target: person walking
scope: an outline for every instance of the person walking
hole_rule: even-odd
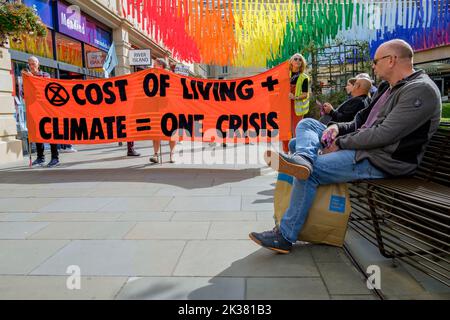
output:
[[[154,155],[148,160],[152,163],[159,163],[161,160],[160,150],[161,146],[161,140],[153,140],[153,145]],[[154,67],[157,68],[166,69],[167,65],[164,59],[160,58],[155,59]],[[174,151],[176,145],[176,141],[169,140],[170,152],[170,158],[169,163],[174,163],[173,157]]]

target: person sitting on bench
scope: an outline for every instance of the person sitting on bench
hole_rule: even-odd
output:
[[[299,122],[296,128],[296,140],[295,151],[291,156],[269,150],[265,154],[265,161],[274,169],[295,177],[292,190],[289,207],[284,214],[279,227],[261,233],[253,232],[249,234],[250,239],[264,247],[282,253],[290,252],[307,217],[319,185],[337,183],[343,183],[363,179],[378,179],[393,176],[408,175],[414,173],[423,156],[426,145],[439,126],[442,106],[439,89],[423,70],[414,71],[413,66],[413,50],[409,44],[399,38],[384,43],[377,48],[372,66],[376,75],[383,80],[370,105],[358,113],[352,122],[333,124],[328,127],[315,119],[305,119]],[[323,153],[318,154],[321,148]]]
[[[326,102],[322,106],[324,114],[319,120],[321,122],[326,125],[330,122],[347,122],[352,121],[356,114],[357,113],[368,106],[370,102],[370,99],[368,95],[372,84],[370,80],[365,78],[357,78],[350,93],[351,97],[345,101],[335,109],[333,107],[330,103]]]

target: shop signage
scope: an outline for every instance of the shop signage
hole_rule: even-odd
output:
[[[95,52],[88,52],[87,55],[87,67],[90,68],[102,68],[105,61],[105,53],[101,51],[97,51]]]
[[[101,28],[93,21],[81,12],[79,7],[75,5],[67,6],[65,4],[58,2],[57,8],[58,14],[58,20],[59,32],[70,36],[74,38],[104,50],[108,50],[111,45],[111,33]]]
[[[189,67],[182,64],[177,64],[174,71],[175,73],[186,76],[189,76]]]
[[[89,39],[86,25],[86,16],[82,15],[79,7],[75,5],[67,6],[58,1],[57,5],[58,17],[58,21],[59,31],[74,38],[87,43]]]
[[[130,65],[152,65],[152,60],[151,56],[150,49],[141,49],[139,50],[130,50],[129,53],[129,59]]]
[[[23,2],[26,6],[30,7],[34,10],[36,15],[38,15],[44,24],[51,28],[54,28],[54,23],[52,11],[51,1],[49,0],[23,0]]]
[[[94,36],[89,39],[89,43],[101,49],[108,50],[109,50],[112,41],[111,38],[111,33],[97,26],[93,23],[88,20],[87,22],[88,30],[95,30],[92,33]],[[91,24],[95,26],[92,27]]]

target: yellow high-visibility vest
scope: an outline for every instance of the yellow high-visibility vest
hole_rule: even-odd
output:
[[[302,90],[303,81],[306,79],[308,80],[308,93],[306,98],[301,100],[295,100],[295,112],[297,116],[305,115],[309,110],[309,100],[310,96],[309,91],[309,87],[310,83],[308,74],[302,73],[301,73],[298,78],[296,84],[295,92],[295,96],[299,96],[303,93]]]

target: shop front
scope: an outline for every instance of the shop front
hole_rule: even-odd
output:
[[[28,148],[25,105],[23,98],[23,93],[21,71],[27,68],[27,60],[32,54],[39,59],[41,70],[49,73],[51,77],[61,79],[87,79],[104,78],[104,72],[102,68],[108,50],[112,43],[112,29],[80,11],[79,7],[61,1],[43,0],[23,0],[24,4],[32,8],[41,19],[47,27],[47,35],[44,39],[27,35],[23,35],[19,43],[11,42],[10,49],[14,79],[14,98],[16,110],[16,119],[18,138],[22,140],[24,154],[28,153]]]

